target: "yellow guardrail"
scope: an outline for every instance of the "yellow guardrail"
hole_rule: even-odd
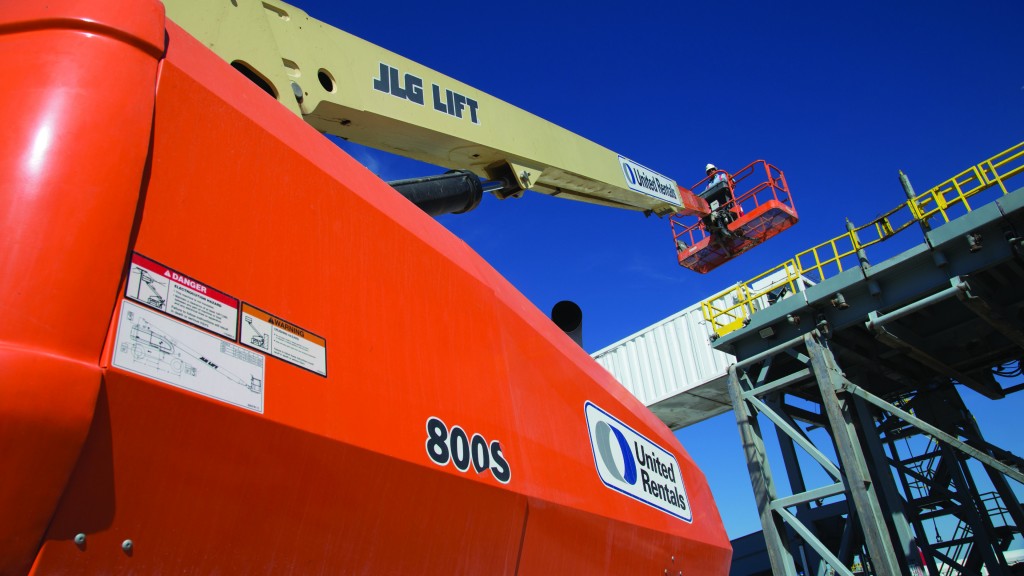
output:
[[[740,328],[746,323],[746,319],[755,312],[767,306],[776,299],[799,290],[800,275],[795,260],[789,260],[744,283],[739,284],[701,303],[702,313],[705,319],[714,322],[715,332],[720,336]],[[782,279],[773,279],[778,275]]]
[[[740,283],[711,297],[701,303],[704,318],[713,328],[717,338],[745,326],[753,313],[767,305],[769,301],[800,290],[804,284],[818,283],[852,266],[859,266],[862,258],[866,258],[865,249],[892,237],[915,224],[927,230],[973,210],[969,199],[995,187],[1002,196],[1008,193],[1006,182],[1024,172],[1024,141],[958,174],[921,194],[916,195],[863,226],[856,227],[848,221],[846,233],[799,253],[793,258],[745,282]]]

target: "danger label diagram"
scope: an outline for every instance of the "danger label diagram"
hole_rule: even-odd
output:
[[[126,291],[128,298],[230,339],[236,340],[239,308],[238,300],[205,284],[138,254],[133,255]]]

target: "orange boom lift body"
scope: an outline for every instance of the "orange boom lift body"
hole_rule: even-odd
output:
[[[468,247],[166,18],[159,2],[9,2],[0,11],[0,77],[9,88],[0,99],[6,134],[1,142],[4,248],[0,260],[0,446],[0,574],[242,574],[727,574],[730,546],[704,477],[668,429]]]

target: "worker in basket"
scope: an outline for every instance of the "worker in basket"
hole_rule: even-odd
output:
[[[718,169],[714,164],[708,163],[705,168],[708,179],[707,186],[700,196],[709,204],[710,214],[702,219],[706,228],[715,236],[719,238],[729,238],[733,236],[732,232],[728,230],[727,225],[738,217],[732,211],[734,203],[733,195],[729,185],[729,176],[727,172]]]

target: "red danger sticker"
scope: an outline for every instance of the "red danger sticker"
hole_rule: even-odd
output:
[[[126,297],[211,332],[235,340],[237,335],[239,300],[185,274],[136,253],[132,258],[126,290]]]

